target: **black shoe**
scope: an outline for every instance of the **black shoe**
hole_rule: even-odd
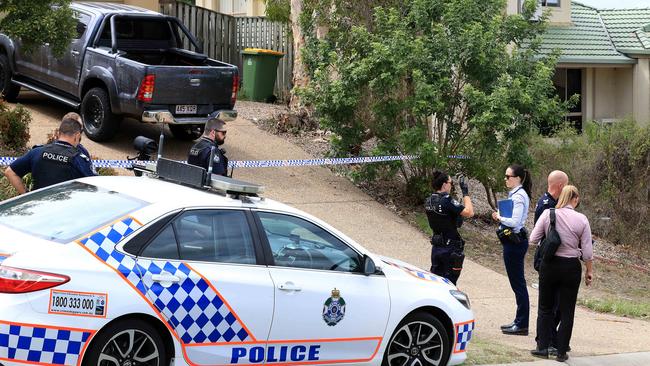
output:
[[[545,349],[539,350],[540,349],[530,350],[531,355],[535,356],[536,357],[548,359],[549,357],[549,349]]]
[[[568,360],[569,356],[565,353],[563,354],[558,354],[556,357],[556,361],[560,362],[564,362]]]
[[[511,322],[511,323],[505,325],[501,325],[500,328],[502,330],[513,327],[515,324],[515,322]]]
[[[528,328],[523,328],[516,325],[511,326],[513,327],[502,329],[502,333],[509,335],[520,335],[527,336],[529,332],[528,333]]]

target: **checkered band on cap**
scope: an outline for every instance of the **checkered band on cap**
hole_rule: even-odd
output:
[[[456,331],[457,335],[456,340],[456,344],[454,349],[454,353],[458,353],[466,351],[466,348],[472,337],[472,334],[475,327],[475,322],[471,321],[473,322],[462,324],[456,325]]]
[[[131,218],[126,218],[81,240],[80,243],[85,246],[104,262],[116,270],[140,292],[164,317],[167,322],[176,332],[183,344],[191,344],[245,341],[251,337],[244,326],[230,310],[225,301],[208,283],[206,279],[183,263],[160,260],[136,260],[115,250],[115,245],[125,237],[139,228],[140,224]],[[163,273],[176,276],[182,281],[163,287],[160,283],[151,281],[151,276]],[[143,277],[147,282],[143,282]]]
[[[0,359],[14,360],[20,362],[31,362],[60,365],[77,365],[82,351],[92,332],[90,331],[60,329],[48,327],[32,326],[9,323],[0,323]]]

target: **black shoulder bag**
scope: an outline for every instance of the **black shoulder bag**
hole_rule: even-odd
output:
[[[555,227],[556,220],[555,209],[550,209],[550,228],[547,234],[544,239],[541,243],[538,249],[542,260],[547,263],[552,260],[558,248],[561,243],[561,239]]]

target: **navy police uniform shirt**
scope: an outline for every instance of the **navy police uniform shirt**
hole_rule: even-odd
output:
[[[53,143],[41,146],[37,146],[24,155],[13,162],[10,167],[20,178],[32,172],[33,182],[33,188],[38,189],[65,181],[84,177],[97,175],[90,159],[84,152],[88,153],[85,148],[79,149],[68,143],[63,141],[58,140]]]
[[[425,206],[427,217],[431,228],[435,234],[441,234],[446,240],[462,240],[457,229],[462,221],[461,213],[465,208],[461,203],[454,199],[447,193],[441,193],[435,192],[426,201]]]
[[[534,219],[534,224],[536,223],[541,215],[546,209],[553,208],[557,205],[557,202],[550,193],[546,192],[540,197],[537,203],[535,210]]]
[[[193,165],[202,167],[207,170],[208,170],[211,151],[212,147],[215,146],[215,142],[206,137],[201,137],[197,143],[191,148],[188,157],[188,163]],[[223,150],[217,147],[215,150],[212,166],[213,168],[212,173],[214,174],[226,176],[227,174],[228,160]]]

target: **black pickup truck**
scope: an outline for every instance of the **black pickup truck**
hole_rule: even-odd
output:
[[[17,98],[21,87],[33,90],[80,110],[86,134],[91,140],[104,141],[111,139],[116,132],[122,117],[132,117],[141,121],[167,123],[175,137],[181,139],[194,139],[202,133],[203,124],[212,116],[217,114],[223,119],[230,120],[236,117],[234,109],[239,81],[238,67],[206,57],[198,42],[178,19],[136,7],[109,3],[79,2],[71,5],[78,21],[76,37],[62,56],[53,56],[48,43],[26,53],[19,41],[0,34],[0,90],[5,99],[12,101]]]

